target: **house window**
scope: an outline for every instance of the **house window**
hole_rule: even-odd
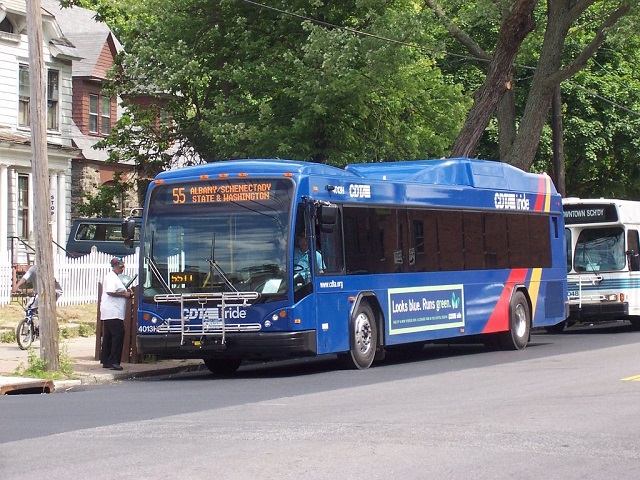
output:
[[[107,135],[110,133],[111,129],[110,113],[111,103],[110,98],[106,97],[101,97],[101,132],[103,135]]]
[[[59,71],[50,69],[47,73],[47,130],[58,130],[59,126],[58,121],[59,93]],[[29,73],[28,66],[24,65],[19,65],[19,108],[18,125],[22,127],[26,127],[30,126],[30,94]]]
[[[47,129],[52,130],[58,130],[58,116],[59,94],[59,72],[55,70],[49,70],[47,77]]]
[[[19,111],[18,126],[28,127],[30,123],[29,118],[30,96],[30,91],[28,67],[24,65],[19,65]]]
[[[89,94],[89,132],[95,134],[100,133],[103,135],[108,135],[111,131],[111,120],[110,116],[111,110],[111,99],[108,97],[101,96],[94,94]]]
[[[98,95],[94,95],[90,94],[89,97],[89,133],[98,133]]]
[[[6,32],[9,33],[14,33],[14,29],[12,23],[5,17],[0,23],[0,31]]]
[[[20,174],[18,177],[17,221],[17,235],[21,238],[28,239],[30,227],[29,222],[29,176]]]

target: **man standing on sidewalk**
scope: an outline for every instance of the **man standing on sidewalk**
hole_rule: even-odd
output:
[[[122,370],[123,368],[120,364],[122,353],[125,333],[124,322],[126,315],[127,299],[133,297],[133,291],[126,288],[119,276],[124,270],[125,266],[121,259],[115,257],[110,261],[111,269],[104,277],[100,305],[100,318],[102,322],[102,329],[103,333],[101,353],[101,362],[104,368],[110,368],[114,370]]]

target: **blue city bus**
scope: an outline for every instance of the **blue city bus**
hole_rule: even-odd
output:
[[[233,374],[243,361],[276,359],[335,354],[350,368],[366,369],[388,349],[404,346],[415,348],[428,342],[465,337],[519,350],[528,344],[532,328],[555,325],[565,320],[567,313],[567,284],[563,210],[560,198],[548,176],[526,173],[504,163],[462,158],[348,165],[343,169],[317,163],[268,159],[223,161],[163,172],[151,182],[146,197],[140,241],[141,250],[137,341],[139,352],[169,358],[202,358],[212,373]]]

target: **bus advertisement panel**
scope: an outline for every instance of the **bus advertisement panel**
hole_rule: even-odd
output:
[[[640,258],[639,254],[640,202],[612,199],[589,199],[569,198],[563,200],[566,231],[567,265],[570,313],[568,320],[549,330],[560,332],[566,323],[587,322],[591,323],[618,320],[629,320],[635,328],[640,328]]]
[[[506,164],[465,158],[350,165],[343,169],[306,162],[263,159],[219,162],[160,173],[151,184],[146,197],[142,230],[137,343],[140,352],[176,358],[203,358],[210,371],[222,374],[234,373],[242,361],[336,354],[352,368],[368,368],[375,358],[383,358],[385,349],[471,335],[515,350],[527,346],[532,328],[556,325],[566,318],[567,294],[564,228],[561,199],[547,176],[525,173]]]

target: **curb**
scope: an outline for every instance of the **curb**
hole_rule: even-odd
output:
[[[22,393],[33,393],[34,385],[43,390],[41,393],[65,393],[79,386],[102,384],[118,381],[131,380],[139,378],[149,378],[159,376],[164,376],[187,372],[194,372],[207,370],[205,364],[201,363],[151,369],[153,370],[134,371],[127,371],[99,374],[80,374],[78,379],[51,380],[31,379],[23,379],[21,378],[3,385],[2,395],[8,392]],[[46,389],[42,386],[45,382]]]

